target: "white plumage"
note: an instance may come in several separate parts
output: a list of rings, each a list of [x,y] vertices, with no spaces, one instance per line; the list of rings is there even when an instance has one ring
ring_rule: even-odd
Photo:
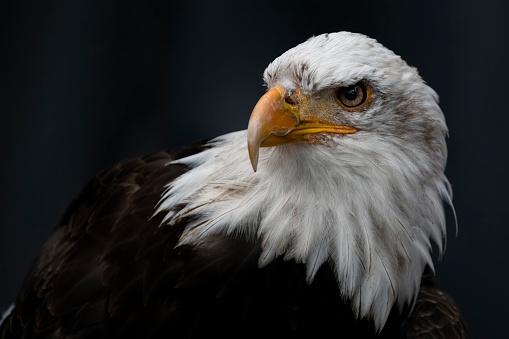
[[[269,65],[263,76],[268,89],[278,85],[291,94],[298,89],[310,98],[309,106],[323,119],[342,125],[354,126],[358,131],[353,134],[322,134],[319,143],[294,143],[260,149],[258,172],[252,170],[246,146],[247,132],[241,131],[225,135],[211,141],[208,150],[174,162],[187,165],[193,168],[170,184],[157,210],[167,212],[164,224],[173,224],[183,218],[192,217],[178,244],[199,245],[210,235],[227,234],[251,241],[261,239],[263,252],[259,259],[259,266],[266,265],[279,256],[306,264],[308,284],[312,282],[319,267],[327,261],[334,267],[339,287],[344,297],[351,300],[357,318],[372,318],[378,330],[382,328],[394,304],[401,309],[406,305],[412,306],[419,290],[421,275],[426,265],[434,266],[430,255],[431,241],[436,243],[441,254],[446,231],[442,201],[452,204],[450,186],[444,174],[447,154],[445,140],[447,130],[444,117],[437,103],[439,96],[401,58],[372,39],[359,34],[343,32],[314,37],[281,55]],[[360,81],[366,82],[372,90],[371,102],[361,111],[348,111],[334,104],[333,93],[338,88],[352,85]]]

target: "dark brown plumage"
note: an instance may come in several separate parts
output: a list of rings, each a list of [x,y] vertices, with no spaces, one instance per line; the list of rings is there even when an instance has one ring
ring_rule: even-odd
[[[202,145],[196,145],[122,162],[97,175],[70,206],[60,224],[45,245],[27,277],[13,310],[0,328],[1,338],[112,338],[135,337],[151,338],[166,337],[176,338],[273,337],[290,338],[318,337],[334,334],[340,337],[371,337],[376,333],[373,325],[367,320],[356,321],[349,305],[342,300],[333,273],[328,265],[322,267],[311,285],[305,284],[304,265],[278,259],[261,270],[256,266],[261,246],[224,237],[214,237],[199,247],[175,247],[185,223],[170,227],[159,227],[162,214],[151,217],[164,189],[164,185],[187,170],[183,165],[165,165],[170,161],[202,150]],[[409,318],[394,309],[379,338],[466,338],[465,329],[458,311],[452,300],[433,284],[430,275],[425,274],[418,300]]]

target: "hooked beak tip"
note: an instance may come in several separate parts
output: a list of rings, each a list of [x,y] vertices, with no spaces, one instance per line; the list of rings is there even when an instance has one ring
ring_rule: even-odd
[[[251,164],[254,171],[255,172],[257,171],[257,167],[259,155],[259,151],[260,143],[259,141],[251,141],[251,139],[253,139],[248,137],[248,151]]]

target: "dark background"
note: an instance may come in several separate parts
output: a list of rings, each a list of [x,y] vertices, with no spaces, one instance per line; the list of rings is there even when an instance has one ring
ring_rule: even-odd
[[[252,108],[263,91],[261,75],[267,64],[283,52],[313,35],[343,30],[360,32],[374,37],[418,68],[424,79],[439,93],[450,130],[447,174],[454,188],[454,199],[459,225],[459,236],[454,237],[454,225],[450,223],[447,252],[437,267],[438,280],[443,288],[453,295],[463,310],[473,338],[497,338],[506,333],[509,300],[507,250],[509,206],[507,172],[508,87],[509,39],[508,11],[501,0],[450,2],[436,0],[411,3],[404,1],[272,1],[86,1],[0,1],[0,309],[4,309],[13,301],[28,267],[71,199],[97,171],[121,159],[245,128]]]

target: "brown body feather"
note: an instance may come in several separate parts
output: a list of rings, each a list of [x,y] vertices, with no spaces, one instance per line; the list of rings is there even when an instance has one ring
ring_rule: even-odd
[[[376,331],[370,320],[356,320],[347,301],[342,300],[333,272],[327,264],[322,267],[311,285],[306,285],[304,265],[279,258],[260,270],[257,263],[261,251],[260,245],[215,235],[198,246],[176,246],[185,225],[185,220],[176,225],[161,227],[162,213],[152,216],[166,184],[188,170],[184,165],[166,165],[172,160],[201,151],[202,145],[193,146],[122,162],[98,175],[71,205],[57,228],[40,253],[26,279],[13,310],[0,329],[0,338],[121,338],[128,337],[157,338],[161,337],[178,338],[272,337],[289,338],[320,337],[373,337]],[[425,273],[417,302],[410,315],[393,310],[379,338],[466,338],[466,332],[459,312],[453,301],[433,284],[430,275]]]

